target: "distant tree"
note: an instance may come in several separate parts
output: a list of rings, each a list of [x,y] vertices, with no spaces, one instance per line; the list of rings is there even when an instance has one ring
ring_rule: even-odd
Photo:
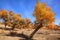
[[[55,30],[56,28],[55,24],[51,23],[46,27],[49,29]]]
[[[2,13],[0,9],[0,18],[2,18]]]
[[[28,28],[32,28],[32,23],[30,19],[28,18],[25,19],[26,27]]]
[[[21,18],[21,15],[19,14],[14,14],[13,17],[13,22],[12,31],[14,29],[16,25],[18,25]]]
[[[13,11],[9,11],[9,22],[8,20],[7,25],[12,27],[13,25],[13,18],[14,12]]]
[[[8,12],[7,10],[1,10],[0,16],[1,15],[0,17],[4,20],[5,27],[6,29],[6,24],[7,26],[6,22],[9,21],[9,17]]]
[[[25,27],[25,22],[24,18],[20,17],[20,20],[17,21],[16,28],[19,28],[20,29]]]

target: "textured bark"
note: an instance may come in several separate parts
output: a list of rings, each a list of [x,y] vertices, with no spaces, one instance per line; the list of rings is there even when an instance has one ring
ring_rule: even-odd
[[[43,26],[41,22],[39,26],[38,24],[38,27],[31,33],[30,38],[32,38],[39,29]]]

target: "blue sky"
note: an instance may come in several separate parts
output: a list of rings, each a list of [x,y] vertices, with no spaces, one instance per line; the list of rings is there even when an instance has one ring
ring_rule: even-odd
[[[32,15],[36,5],[36,0],[0,0],[0,10],[3,9],[9,10],[10,11],[11,10],[15,12],[16,13],[21,14],[23,18],[30,18],[33,22],[35,19],[36,18]],[[60,0],[41,0],[41,2],[46,2],[48,6],[50,6],[52,8],[52,12],[53,10],[56,14],[55,18],[56,18],[55,24],[59,24],[60,20],[59,17],[60,19],[60,11],[59,13],[60,5]]]

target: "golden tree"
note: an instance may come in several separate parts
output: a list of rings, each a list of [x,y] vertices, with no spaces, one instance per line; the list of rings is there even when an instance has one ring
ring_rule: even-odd
[[[20,29],[25,27],[25,22],[24,18],[20,17],[19,20],[15,21],[16,23],[15,27]]]
[[[54,13],[49,6],[46,5],[46,3],[41,3],[38,1],[36,6],[35,9],[34,14],[32,14],[36,17],[36,21],[39,23],[43,22],[41,23],[44,25],[45,24],[46,25],[50,23],[53,23],[55,19],[54,16],[56,15]]]
[[[26,27],[27,28],[32,28],[32,23],[30,19],[28,18],[25,19]]]
[[[51,23],[48,25],[47,24],[47,28],[50,29],[55,30],[56,27],[55,24]]]
[[[49,23],[53,23],[55,19],[54,16],[56,15],[52,12],[51,8],[46,5],[46,3],[41,3],[38,1],[35,8],[34,13],[33,15],[37,18],[36,19],[38,25],[36,29],[34,30],[30,36],[31,39],[35,33],[42,27],[48,25]]]
[[[1,10],[0,15],[0,16],[4,21],[5,27],[6,29],[6,24],[7,26],[6,22],[9,21],[9,17],[8,12],[7,10]]]
[[[2,13],[0,9],[0,19],[2,17]]]
[[[7,25],[12,27],[13,25],[13,18],[14,12],[13,11],[9,11],[9,22],[8,20]]]
[[[14,29],[17,24],[19,24],[19,19],[20,21],[21,15],[19,14],[14,14],[13,17],[13,22],[12,31]]]

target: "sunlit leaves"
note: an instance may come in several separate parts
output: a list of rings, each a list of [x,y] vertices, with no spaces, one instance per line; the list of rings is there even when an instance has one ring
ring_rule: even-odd
[[[37,20],[40,24],[42,19],[43,25],[45,22],[46,26],[48,23],[53,23],[55,20],[55,16],[54,18],[55,15],[53,11],[52,12],[51,7],[47,6],[46,3],[43,3],[37,2],[34,12],[34,14],[33,14],[36,18],[36,22]]]
[[[20,15],[19,14],[15,14],[14,16],[13,14],[13,19],[16,21],[20,20]]]
[[[3,17],[7,18],[8,16],[8,12],[9,11],[5,10],[0,11],[2,12],[2,17],[5,18]]]

